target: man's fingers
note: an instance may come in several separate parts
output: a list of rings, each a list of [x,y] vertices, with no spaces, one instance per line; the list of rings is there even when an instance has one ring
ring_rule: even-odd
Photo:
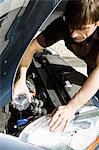
[[[49,125],[50,127],[54,125],[54,124],[57,120],[60,114],[60,111],[57,110],[53,117],[52,118],[52,119]]]
[[[66,119],[64,125],[62,128],[62,133],[64,131],[67,126],[68,122]]]
[[[66,127],[68,127],[70,123],[71,120],[67,120],[66,125]]]
[[[65,128],[68,128],[68,125],[70,122],[74,113],[70,107],[67,106],[69,105],[64,105],[66,106],[59,106],[58,110],[56,112],[53,116],[49,125],[50,126],[50,130],[54,132],[54,131],[58,131],[59,130],[63,132]]]
[[[31,104],[33,95],[32,93],[28,93],[28,100]]]
[[[56,130],[57,131],[64,131],[64,130],[66,126],[67,120],[64,118],[57,127]]]
[[[62,121],[62,118],[63,117],[59,116],[56,121],[57,122],[53,122],[55,123],[51,126],[50,127],[51,131],[55,131],[56,129]]]
[[[35,96],[36,94],[36,92],[32,92],[32,96]]]

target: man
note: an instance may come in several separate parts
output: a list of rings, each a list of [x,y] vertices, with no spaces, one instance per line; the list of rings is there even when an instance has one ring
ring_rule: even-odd
[[[31,62],[33,54],[38,51],[43,49],[62,39],[65,41],[65,44],[69,50],[70,50],[77,56],[85,61],[87,65],[88,69],[88,73],[89,77],[88,78],[81,88],[70,101],[67,105],[61,106],[57,109],[56,113],[54,114],[50,123],[50,127],[51,131],[63,130],[72,118],[79,107],[83,106],[89,100],[97,93],[96,97],[99,98],[97,95],[99,95],[98,91],[99,89],[99,0],[81,0],[73,1],[75,0],[70,0],[67,5],[64,14],[51,23],[37,38],[33,40],[27,49],[27,50],[21,62],[20,67],[20,78],[16,83],[14,89],[14,97],[20,93],[24,93],[28,96],[29,100],[31,98],[31,94],[28,89],[26,85],[26,73],[29,66]]]

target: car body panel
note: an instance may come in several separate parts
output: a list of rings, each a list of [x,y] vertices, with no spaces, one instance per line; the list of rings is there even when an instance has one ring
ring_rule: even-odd
[[[1,24],[1,28],[5,26],[3,25],[7,26],[5,30],[9,29],[5,33],[5,35],[2,30],[3,37],[3,41],[6,43],[3,45],[1,45],[1,49],[4,48],[4,50],[1,50],[0,51],[2,51],[0,57],[0,65],[1,69],[0,74],[1,72],[0,86],[0,107],[2,107],[11,101],[12,91],[12,85],[14,76],[18,67],[20,61],[28,45],[40,27],[44,21],[55,7],[56,6],[60,3],[61,0],[51,0],[41,1],[37,0],[23,1],[19,1],[22,3],[16,3],[16,7],[13,8],[13,5],[11,0],[7,1],[7,6],[6,8],[4,7],[6,3],[6,0],[5,1],[1,1],[0,6],[2,9],[5,8],[5,13],[3,11],[2,13],[1,20],[2,20]],[[4,2],[4,6],[3,4]],[[1,6],[2,4],[2,8]]]

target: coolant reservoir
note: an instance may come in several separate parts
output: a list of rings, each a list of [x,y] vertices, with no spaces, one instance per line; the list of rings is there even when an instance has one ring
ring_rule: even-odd
[[[40,118],[28,125],[21,133],[19,137],[19,139],[27,143],[34,144],[32,145],[37,145],[43,148],[53,150],[68,150],[72,149],[77,150],[85,150],[96,138],[99,134],[99,109],[93,106],[88,106],[90,107],[85,107],[80,110],[78,116],[72,120],[68,127],[62,133],[60,132],[50,132],[49,127],[49,125],[48,125],[51,119],[51,116],[47,115]],[[90,116],[89,114],[90,111]]]

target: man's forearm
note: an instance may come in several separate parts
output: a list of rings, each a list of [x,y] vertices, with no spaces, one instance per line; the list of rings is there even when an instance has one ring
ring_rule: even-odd
[[[20,79],[23,81],[27,80],[26,79],[26,74],[29,67],[32,61],[32,60],[34,53],[35,53],[39,50],[43,49],[43,47],[39,45],[39,44],[36,39],[32,41],[32,42],[27,49],[24,55],[20,64],[19,71],[20,69]]]
[[[82,87],[78,92],[71,100],[69,103],[69,105],[73,108],[75,109],[73,110],[76,110],[80,107],[84,105],[84,104],[88,102],[88,100],[90,100],[95,94],[99,88],[99,66],[98,64],[95,70],[94,70],[86,81],[83,85]]]
[[[24,82],[26,78],[26,73],[31,63],[34,52],[35,51],[31,51],[31,47],[29,47],[23,57],[19,68],[20,72],[20,77]]]

